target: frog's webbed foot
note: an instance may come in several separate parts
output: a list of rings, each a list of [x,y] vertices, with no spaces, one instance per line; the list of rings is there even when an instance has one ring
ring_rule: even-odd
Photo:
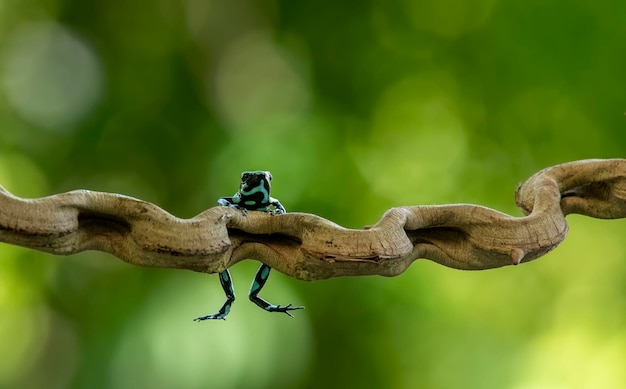
[[[247,216],[247,209],[236,204],[228,204],[227,206],[234,209],[241,211],[241,212],[243,216]]]
[[[232,199],[234,197],[223,197],[217,200],[219,205],[224,206],[231,208],[236,209],[241,211],[243,216],[247,216],[247,209],[233,202]]]
[[[218,312],[213,314],[202,316],[195,319],[193,321],[216,320],[224,320],[230,311],[232,305],[235,300],[235,296],[231,277],[229,271],[225,270],[219,274],[220,282],[225,293],[227,298],[226,300]]]
[[[272,216],[281,214],[285,214],[286,212],[284,210],[278,209],[272,209],[268,211]]]
[[[249,293],[249,299],[259,307],[269,312],[282,312],[293,318],[293,315],[288,311],[304,309],[304,306],[292,306],[292,304],[284,305],[274,305],[259,297],[258,294],[268,279],[271,268],[263,263],[259,268],[256,274]]]
[[[267,208],[269,208],[269,212],[271,215],[282,214],[286,213],[286,210],[282,204],[278,200],[274,198],[270,198],[270,203],[269,201],[270,206]]]
[[[304,306],[292,306],[292,304],[284,305],[286,306],[278,305],[274,305],[267,303],[267,301],[257,297],[257,299],[262,301],[264,304],[263,306],[256,301],[252,301],[254,302],[259,306],[265,310],[269,312],[280,312],[284,313],[293,318],[294,316],[288,311],[295,310],[304,309]]]
[[[214,319],[225,320],[227,313],[220,312],[213,314],[199,317],[194,319],[194,321],[201,321]]]

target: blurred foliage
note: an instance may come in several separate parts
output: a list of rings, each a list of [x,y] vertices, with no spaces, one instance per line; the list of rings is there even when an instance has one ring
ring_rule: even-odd
[[[241,170],[268,169],[274,176],[273,194],[291,211],[313,212],[354,229],[373,223],[391,206],[459,202],[478,203],[517,215],[512,194],[517,184],[542,167],[571,160],[625,156],[626,84],[626,3],[618,1],[407,1],[369,2],[174,0],[107,1],[97,0],[4,0],[0,2],[0,184],[21,197],[35,197],[81,188],[122,193],[156,203],[179,217],[191,217],[236,191]],[[265,387],[506,388],[605,388],[626,386],[626,288],[624,221],[601,221],[571,216],[571,235],[558,249],[532,264],[483,272],[458,272],[421,260],[397,278],[361,277],[304,284],[275,272],[263,293],[271,302],[307,305],[293,319],[259,310],[244,297],[257,265],[249,260],[231,269],[239,298],[226,322],[193,323],[192,318],[216,311],[224,299],[217,277],[204,274],[133,267],[102,253],[90,252],[64,258],[0,244],[0,388],[261,388]]]

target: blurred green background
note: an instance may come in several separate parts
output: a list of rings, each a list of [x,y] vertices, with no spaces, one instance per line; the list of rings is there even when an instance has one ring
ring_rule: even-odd
[[[1,0],[0,5],[0,184],[20,197],[38,197],[80,188],[121,193],[150,201],[181,217],[191,217],[236,191],[241,170],[268,169],[274,175],[273,193],[289,211],[312,212],[352,229],[375,223],[390,206],[476,202],[521,217],[512,200],[515,186],[542,167],[577,159],[623,157],[626,144],[626,1],[456,1],[452,0],[365,2],[182,0]],[[361,277],[305,283],[274,272],[262,295],[273,303],[306,305],[294,318],[263,312],[244,298],[258,264],[247,260],[231,269],[239,298],[226,322],[192,322],[195,317],[216,311],[224,299],[217,276],[183,271],[133,267],[97,251],[62,258],[4,244],[0,245],[0,388],[8,388],[488,388],[617,388],[626,386],[626,314],[625,221],[600,221],[573,215],[568,239],[548,256],[526,265],[479,272],[458,271],[420,260],[397,278]]]

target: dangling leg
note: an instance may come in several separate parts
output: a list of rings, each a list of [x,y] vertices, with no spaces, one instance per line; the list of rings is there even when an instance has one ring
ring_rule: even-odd
[[[249,299],[256,304],[256,305],[269,312],[281,312],[285,313],[291,317],[294,317],[288,312],[292,310],[304,309],[304,306],[292,306],[289,304],[285,306],[273,305],[258,296],[259,293],[265,284],[269,276],[271,268],[263,263],[259,268],[256,274],[249,292]]]
[[[211,319],[219,319],[224,320],[230,311],[232,305],[235,300],[235,297],[232,280],[229,271],[225,270],[219,274],[220,282],[225,293],[227,299],[223,305],[217,313],[196,318],[194,321],[201,321]]]

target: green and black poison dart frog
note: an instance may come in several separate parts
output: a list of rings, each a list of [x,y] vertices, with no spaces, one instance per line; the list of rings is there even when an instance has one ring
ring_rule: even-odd
[[[218,200],[218,204],[240,210],[245,217],[248,210],[267,212],[273,215],[286,213],[285,207],[276,199],[270,197],[270,184],[272,177],[269,171],[251,171],[242,173],[239,191],[231,197],[223,197]],[[268,279],[271,269],[268,265],[261,264],[252,283],[249,293],[249,299],[264,310],[271,312],[282,312],[293,317],[289,311],[302,309],[305,307],[288,305],[284,306],[271,304],[260,297],[258,295]],[[228,314],[235,299],[233,284],[229,271],[225,270],[219,274],[221,285],[226,295],[226,301],[217,313],[196,318],[195,321],[201,321],[211,319],[224,319]]]

